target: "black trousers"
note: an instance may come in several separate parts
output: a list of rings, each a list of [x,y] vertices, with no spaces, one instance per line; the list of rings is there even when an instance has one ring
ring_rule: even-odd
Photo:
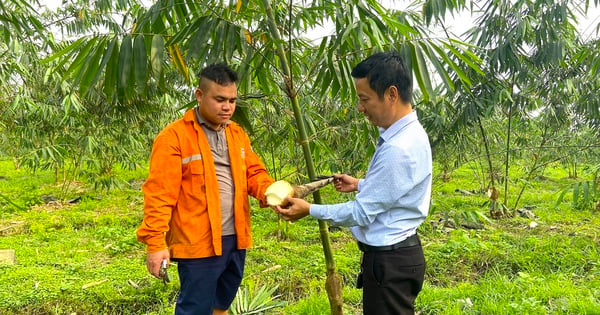
[[[426,264],[421,244],[414,246],[399,248],[391,251],[373,252],[364,252],[361,265],[363,292],[363,314],[368,315],[397,315],[414,314],[414,302],[423,285]]]

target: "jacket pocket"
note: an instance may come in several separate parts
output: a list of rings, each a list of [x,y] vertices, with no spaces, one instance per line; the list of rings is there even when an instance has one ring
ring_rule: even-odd
[[[189,174],[190,178],[191,190],[195,196],[199,196],[201,194],[205,194],[206,190],[205,188],[204,167],[202,161],[195,161],[190,163],[189,168]]]

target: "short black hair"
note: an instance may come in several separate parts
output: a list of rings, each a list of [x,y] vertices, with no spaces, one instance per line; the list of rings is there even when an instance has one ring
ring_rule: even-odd
[[[202,82],[203,78],[210,80],[220,85],[228,85],[232,83],[236,83],[238,79],[237,73],[224,63],[216,63],[207,66],[199,73],[198,77],[199,81],[199,86]]]
[[[391,86],[395,86],[398,90],[401,98],[404,102],[411,102],[412,96],[412,76],[408,68],[403,61],[400,55],[394,52],[380,52],[372,55],[367,58],[354,67],[351,73],[353,78],[367,78],[370,86],[378,95],[380,98],[384,96],[385,91]]]

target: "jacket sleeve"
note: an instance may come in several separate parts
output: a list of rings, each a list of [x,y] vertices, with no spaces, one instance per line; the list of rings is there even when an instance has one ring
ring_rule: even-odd
[[[252,149],[248,136],[244,134],[248,148],[247,152],[246,163],[248,186],[248,193],[259,201],[260,207],[267,207],[265,192],[268,186],[272,184],[274,180],[268,173],[260,158]]]
[[[144,214],[143,221],[137,232],[137,239],[141,242],[146,244],[148,253],[162,251],[167,248],[165,237],[165,233],[169,230],[169,224],[173,210],[177,202],[180,191],[182,177],[181,152],[175,132],[167,130],[160,133],[154,142],[151,156],[149,174],[147,179],[142,188],[144,199]]]

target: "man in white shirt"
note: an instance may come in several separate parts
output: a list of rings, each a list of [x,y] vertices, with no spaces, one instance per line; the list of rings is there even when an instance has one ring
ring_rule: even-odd
[[[372,123],[381,129],[377,147],[364,179],[359,179],[346,175],[335,175],[334,187],[341,192],[358,191],[355,200],[344,203],[329,205],[311,204],[299,198],[288,198],[289,206],[285,208],[278,207],[277,211],[287,220],[294,221],[308,215],[335,225],[349,226],[363,254],[358,286],[363,288],[363,314],[391,315],[414,314],[414,302],[423,285],[425,270],[425,260],[421,244],[417,234],[417,228],[426,218],[430,204],[432,177],[432,156],[428,137],[411,106],[412,90],[412,75],[398,54],[392,53],[377,53],[360,62],[352,71],[359,99],[358,108]]]

